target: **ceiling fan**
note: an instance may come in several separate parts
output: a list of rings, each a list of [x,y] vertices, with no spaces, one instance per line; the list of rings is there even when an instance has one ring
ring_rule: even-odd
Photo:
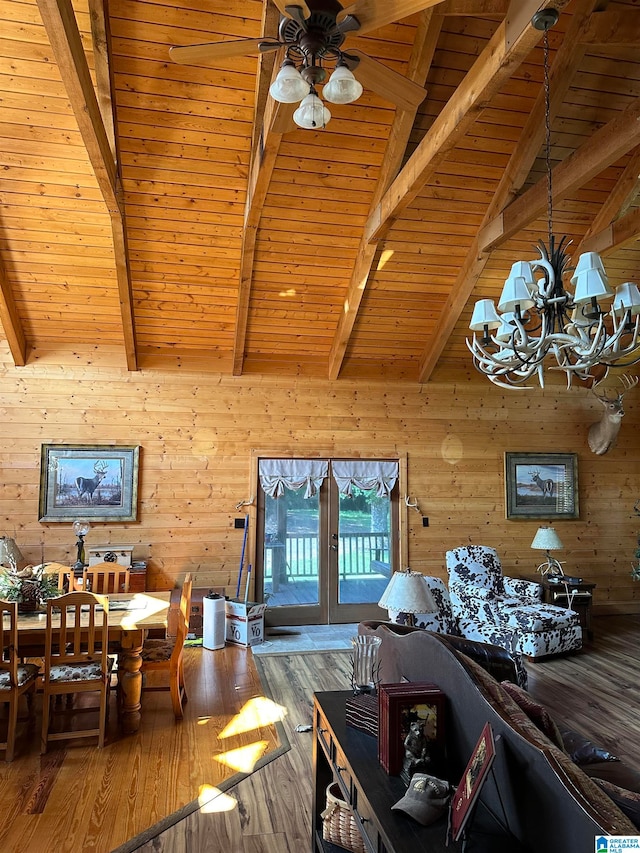
[[[335,64],[335,69],[323,91],[323,96],[333,103],[350,103],[359,97],[364,86],[403,109],[415,109],[426,96],[426,91],[419,85],[356,49],[344,52],[341,48],[349,32],[363,33],[441,2],[434,0],[358,0],[345,7],[337,0],[298,0],[294,4],[283,0],[272,0],[282,15],[277,39],[265,37],[172,47],[169,51],[172,60],[181,64],[195,64],[238,56],[282,50],[285,56],[283,64],[270,90],[272,97],[282,103],[302,102],[293,117],[299,126],[312,128],[326,124],[330,115],[316,94],[315,84],[324,84],[327,76],[326,64]]]

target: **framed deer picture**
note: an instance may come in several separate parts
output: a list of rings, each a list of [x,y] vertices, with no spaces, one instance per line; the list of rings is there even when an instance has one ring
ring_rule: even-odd
[[[139,446],[89,445],[42,445],[41,460],[39,520],[51,522],[70,522],[80,517],[92,521],[137,521],[137,503],[139,456]]]
[[[554,518],[575,519],[579,518],[577,455],[569,453],[505,453],[506,515],[507,519],[522,518],[531,518],[550,519]]]

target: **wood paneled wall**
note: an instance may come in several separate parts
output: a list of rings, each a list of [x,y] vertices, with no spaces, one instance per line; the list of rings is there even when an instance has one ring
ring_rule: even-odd
[[[408,492],[430,524],[425,528],[417,511],[407,510],[408,551],[411,568],[445,578],[444,550],[465,543],[489,544],[500,550],[506,574],[531,575],[541,560],[529,547],[540,521],[505,520],[504,452],[577,452],[579,465],[580,519],[554,524],[565,546],[565,571],[598,583],[594,606],[598,612],[639,612],[640,584],[631,580],[630,570],[640,523],[632,508],[640,497],[639,390],[628,393],[618,447],[602,458],[589,452],[586,427],[601,416],[601,406],[584,388],[502,392],[474,374],[455,382],[398,382],[237,377],[191,372],[125,371],[121,355],[102,347],[91,353],[79,351],[64,367],[44,350],[27,367],[13,368],[7,352],[0,354],[1,481],[0,488],[0,535],[13,536],[29,561],[76,559],[71,524],[38,522],[40,448],[43,443],[140,444],[139,522],[124,524],[94,523],[86,542],[91,545],[135,543],[134,557],[149,560],[149,588],[170,588],[188,569],[194,573],[196,586],[223,586],[234,595],[243,532],[234,528],[234,518],[245,514],[235,506],[257,493],[251,478],[252,451],[366,456],[395,451],[408,459]]]

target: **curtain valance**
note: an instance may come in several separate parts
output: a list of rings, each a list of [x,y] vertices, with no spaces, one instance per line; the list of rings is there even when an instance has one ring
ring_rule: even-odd
[[[377,497],[388,497],[397,480],[399,472],[399,463],[395,461],[349,460],[345,461],[332,461],[332,472],[341,494],[351,497],[353,487],[365,490],[376,489]]]
[[[328,460],[318,460],[281,458],[283,459],[260,459],[259,464],[259,475],[261,485],[266,494],[274,498],[280,497],[284,492],[285,488],[295,491],[305,486],[305,498],[309,498],[315,495],[328,473]]]

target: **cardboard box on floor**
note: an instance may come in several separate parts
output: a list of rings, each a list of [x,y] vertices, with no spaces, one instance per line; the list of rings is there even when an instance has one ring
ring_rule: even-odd
[[[226,600],[226,643],[249,647],[264,642],[264,613],[266,609],[266,603],[245,602],[237,599]]]

